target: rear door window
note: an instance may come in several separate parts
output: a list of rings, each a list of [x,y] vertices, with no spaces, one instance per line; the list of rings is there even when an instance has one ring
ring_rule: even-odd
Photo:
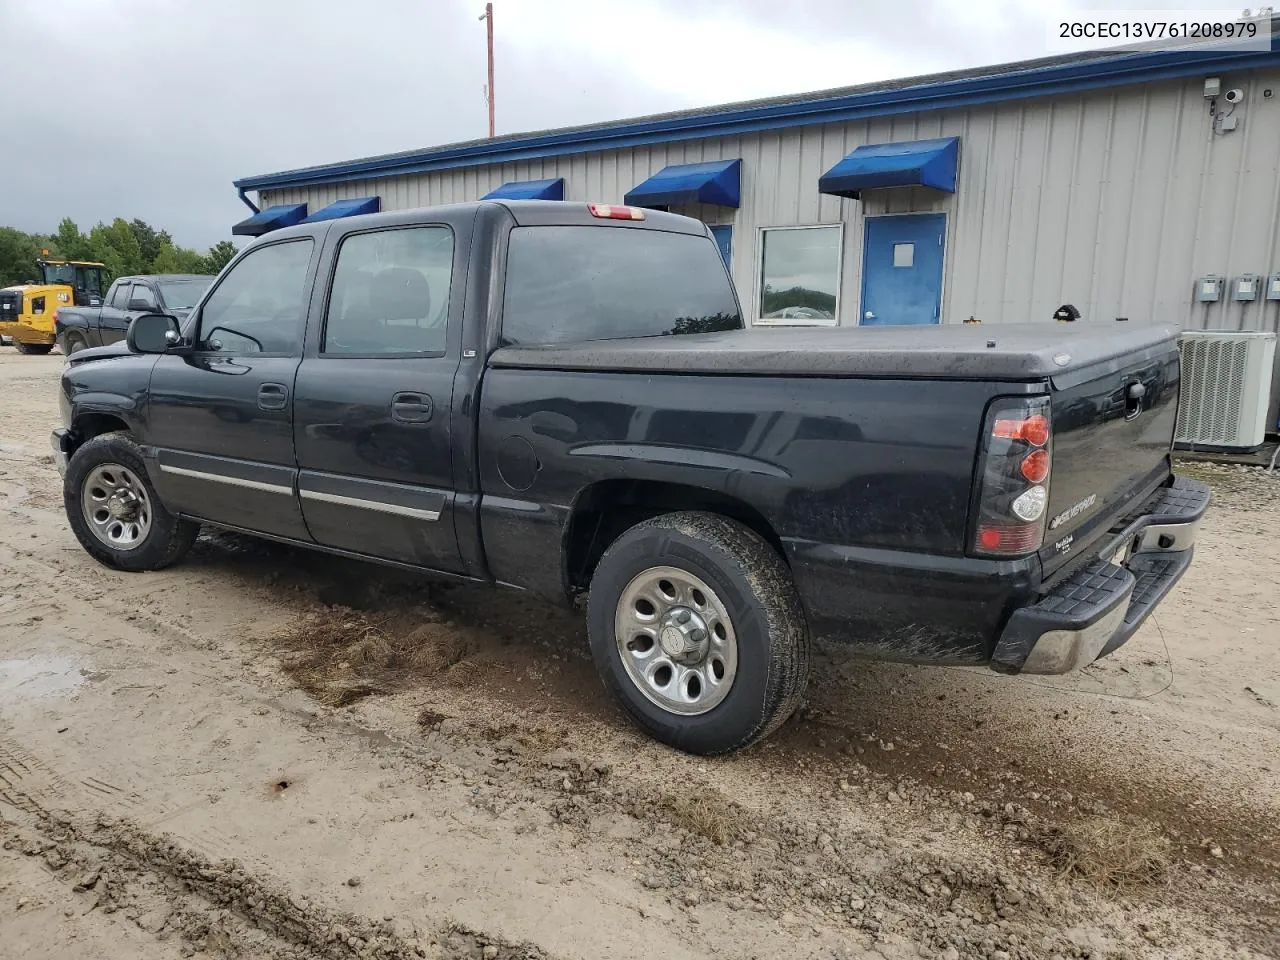
[[[116,287],[111,299],[110,306],[116,309],[123,310],[127,309],[128,300],[130,294],[131,284],[127,282],[121,282]]]
[[[697,333],[741,328],[743,323],[728,275],[716,245],[709,237],[621,227],[556,225],[513,228],[509,243],[502,329],[506,344],[537,344]]]
[[[441,355],[445,352],[447,319],[453,259],[453,235],[450,228],[442,225],[392,229],[348,236],[340,247],[331,290],[321,352],[329,355]]]

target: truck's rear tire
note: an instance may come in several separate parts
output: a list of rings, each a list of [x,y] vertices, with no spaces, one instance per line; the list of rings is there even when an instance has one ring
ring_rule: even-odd
[[[798,595],[786,564],[768,542],[743,524],[715,514],[685,512],[663,515],[632,527],[611,544],[594,571],[588,599],[588,626],[593,657],[602,681],[640,728],[658,740],[691,753],[714,754],[744,747],[766,736],[790,716],[802,698],[809,672],[809,635]]]
[[[50,353],[53,345],[39,344],[30,344],[15,340],[15,347],[19,353],[29,355],[46,355]]]
[[[82,349],[86,348],[88,345],[83,335],[75,332],[68,332],[64,337],[61,346],[61,350],[63,354],[69,357]]]
[[[86,551],[104,565],[127,571],[157,571],[178,561],[189,550],[199,533],[199,525],[171,514],[160,501],[149,478],[139,447],[127,434],[115,432],[92,438],[75,451],[69,462],[64,483],[64,505],[71,528]]]

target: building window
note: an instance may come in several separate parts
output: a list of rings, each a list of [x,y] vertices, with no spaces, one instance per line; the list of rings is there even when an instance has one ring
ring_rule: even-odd
[[[834,325],[838,323],[838,304],[841,256],[842,226],[766,228],[761,231],[761,259],[758,322],[765,324]]]

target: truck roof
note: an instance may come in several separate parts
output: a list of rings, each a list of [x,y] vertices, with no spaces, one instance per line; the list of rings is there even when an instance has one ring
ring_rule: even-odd
[[[1179,330],[1172,325],[1082,321],[1073,323],[856,327],[758,327],[714,333],[568,343],[543,346],[510,346],[499,349],[489,359],[494,366],[689,374],[743,374],[763,376],[863,376],[958,379],[1039,380],[1173,343]]]
[[[191,274],[144,274],[142,275],[130,275],[118,277],[115,282],[141,280],[149,281],[168,280],[174,280],[178,281],[204,279],[213,279],[215,275]]]
[[[480,200],[468,202],[365,214],[340,219],[304,223],[272,231],[263,237],[274,240],[308,236],[319,236],[338,223],[351,228],[368,229],[417,223],[428,223],[440,218],[456,222],[460,218],[483,211],[507,211],[519,226],[563,225],[608,226],[626,229],[650,229],[694,235],[705,235],[708,229],[702,221],[669,212],[645,209],[643,220],[601,218],[592,214],[586,202],[543,200]]]

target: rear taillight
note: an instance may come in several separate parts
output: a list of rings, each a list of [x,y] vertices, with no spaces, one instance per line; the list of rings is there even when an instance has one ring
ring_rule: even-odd
[[[645,219],[645,213],[643,209],[629,206],[594,203],[588,203],[588,207],[592,216],[599,218],[641,221]]]
[[[996,400],[989,409],[984,424],[978,506],[971,547],[975,554],[1003,557],[1027,555],[1039,549],[1044,536],[1052,453],[1051,442],[1050,401],[1047,397]]]

